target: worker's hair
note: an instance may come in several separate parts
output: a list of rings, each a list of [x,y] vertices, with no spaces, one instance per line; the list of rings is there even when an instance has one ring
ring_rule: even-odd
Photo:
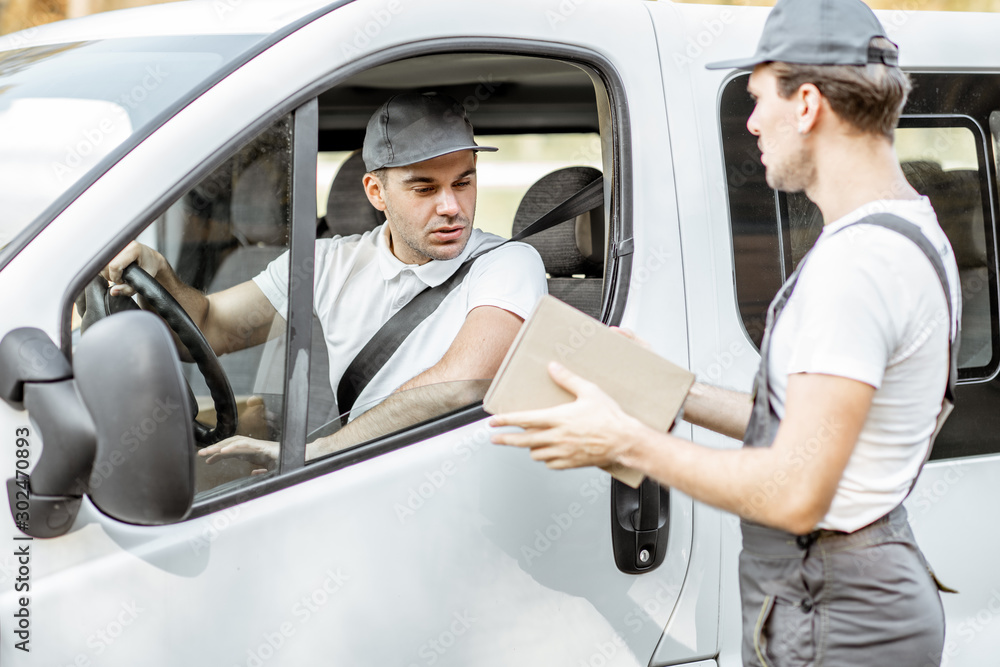
[[[829,102],[833,111],[844,120],[863,132],[881,135],[892,140],[894,131],[911,88],[909,77],[897,67],[881,64],[822,66],[772,62],[769,66],[776,77],[779,95],[787,99],[804,84],[813,83]],[[899,52],[893,43],[881,36],[871,39],[870,46],[895,53]]]

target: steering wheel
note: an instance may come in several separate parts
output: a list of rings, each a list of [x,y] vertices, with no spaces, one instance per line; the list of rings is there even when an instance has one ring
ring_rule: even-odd
[[[158,315],[163,319],[185,347],[202,374],[214,403],[217,419],[214,428],[195,420],[193,424],[195,440],[199,448],[214,444],[235,434],[237,422],[237,406],[231,385],[214,351],[193,321],[171,294],[136,263],[131,263],[123,272],[123,279],[144,298]],[[128,297],[111,295],[106,280],[98,275],[85,289],[77,303],[77,307],[83,319],[82,327],[83,331],[92,323],[109,315],[131,309],[138,309],[138,305]],[[197,407],[189,386],[194,416],[197,417]]]

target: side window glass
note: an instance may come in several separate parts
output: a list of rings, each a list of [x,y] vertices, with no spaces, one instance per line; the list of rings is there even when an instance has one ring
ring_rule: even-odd
[[[755,104],[746,89],[748,74],[735,77],[726,85],[720,99],[720,121],[733,245],[735,286],[740,317],[749,338],[755,345],[760,346],[766,322],[766,313],[770,302],[784,281],[788,269],[782,240],[774,191],[767,184],[755,137],[747,130],[746,124]]]
[[[246,283],[288,250],[291,213],[292,117],[286,116],[271,125],[174,202],[169,208],[138,235],[137,241],[162,255],[182,283],[201,295],[217,295],[233,288],[246,289]],[[208,338],[217,351],[222,369],[234,396],[237,410],[236,434],[281,443],[283,428],[285,360],[285,328],[283,315],[263,303],[241,301],[234,319],[224,331]],[[93,322],[126,308],[149,307],[142,297],[107,297],[107,281],[98,276],[77,296],[73,313],[74,344]],[[230,457],[209,465],[199,456],[196,461],[196,484],[198,499],[248,483],[258,466]],[[183,363],[183,372],[198,408],[197,421],[208,427],[216,426],[216,408],[209,385],[194,363]],[[178,342],[182,362],[191,358]]]
[[[996,302],[991,294],[988,268],[992,261],[992,233],[988,224],[989,196],[986,184],[986,163],[978,127],[962,118],[941,117],[930,119],[903,118],[896,132],[895,146],[904,174],[915,189],[929,198],[937,214],[939,222],[951,242],[959,268],[963,298],[962,310],[962,340],[959,359],[961,377],[987,377],[996,366],[994,347]],[[802,193],[780,195],[790,247],[787,252],[792,270],[819,237],[823,223],[819,211]]]
[[[921,115],[903,116],[896,132],[896,148],[904,174],[917,191],[928,196],[955,251],[963,289],[962,342],[959,361],[960,379],[988,378],[1000,363],[997,296],[991,267],[995,266],[990,190],[987,167],[986,142],[979,125],[964,116],[933,115],[921,93],[934,87],[922,84],[917,73],[915,94],[906,111]],[[819,210],[803,193],[781,194],[767,187],[755,138],[746,130],[746,121],[754,106],[746,90],[747,75],[740,75],[728,82],[721,97],[720,115],[734,252],[736,292],[742,321],[751,340],[759,346],[770,300],[818,238],[824,224]],[[993,112],[989,119],[994,145],[1000,131],[1000,112]]]
[[[922,127],[907,122],[897,130],[897,150],[903,170],[911,184],[930,199],[941,225],[953,247],[960,274],[962,293],[962,339],[959,358],[959,367],[963,377],[986,377],[995,369],[997,361],[993,341],[997,333],[995,326],[997,307],[995,295],[991,295],[988,267],[993,263],[993,243],[985,156],[983,152],[983,138],[978,127],[971,123],[955,126],[956,119],[941,119],[941,124],[933,127]]]

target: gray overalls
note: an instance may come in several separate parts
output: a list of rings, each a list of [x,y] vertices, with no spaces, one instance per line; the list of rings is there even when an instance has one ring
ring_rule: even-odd
[[[944,616],[936,581],[915,542],[902,503],[885,516],[853,533],[823,530],[800,536],[742,520],[743,547],[739,565],[743,620],[743,664],[758,667],[810,666],[815,667],[920,667],[940,665],[944,635]],[[745,447],[768,447],[774,442],[780,421],[771,407],[768,368],[771,332],[796,283],[806,257],[770,305],[763,340],[752,415],[743,442]],[[874,214],[854,223],[879,225],[903,234],[923,250],[939,275],[948,302],[950,327],[952,307],[945,269],[940,256],[916,225],[891,214]],[[957,339],[951,344],[951,366],[947,390],[931,445],[951,409],[957,369]]]

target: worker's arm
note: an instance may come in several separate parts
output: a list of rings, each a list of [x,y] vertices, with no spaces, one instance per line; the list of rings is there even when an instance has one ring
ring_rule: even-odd
[[[525,432],[494,434],[495,443],[532,448],[531,456],[555,469],[618,463],[631,467],[700,501],[753,520],[797,534],[808,533],[825,516],[866,419],[875,390],[871,385],[838,376],[804,373],[789,375],[785,411],[775,442],[770,447],[717,450],[652,430],[628,415],[599,388],[556,364],[550,369],[554,380],[578,397],[575,402],[550,409],[498,415],[491,420],[492,426],[521,425]]]

